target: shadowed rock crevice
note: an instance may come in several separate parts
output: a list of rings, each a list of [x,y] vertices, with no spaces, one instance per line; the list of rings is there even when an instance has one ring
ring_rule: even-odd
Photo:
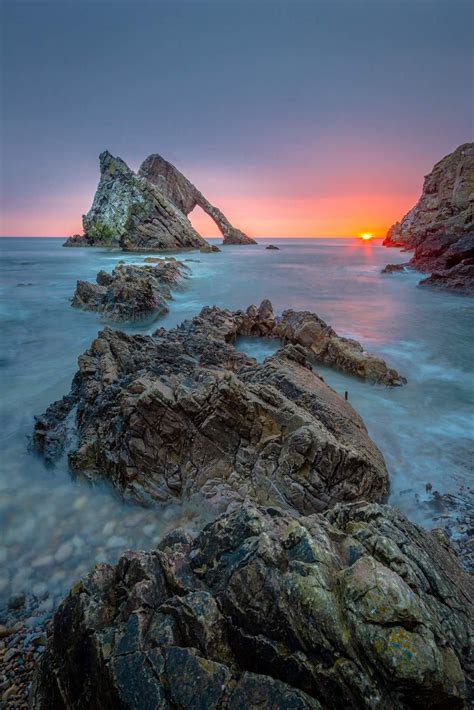
[[[154,708],[199,707],[227,709],[258,707],[301,708],[465,708],[470,665],[467,656],[472,616],[472,583],[459,566],[450,545],[441,537],[411,524],[403,515],[390,507],[364,504],[340,505],[325,515],[296,516],[283,510],[244,505],[208,524],[195,538],[176,529],[152,553],[127,552],[115,567],[102,564],[72,590],[55,615],[53,632],[35,678],[31,708]]]
[[[344,338],[339,346],[337,334],[313,314],[286,312],[278,319],[267,301],[242,313],[204,307],[199,316],[171,330],[160,329],[152,336],[130,335],[105,329],[79,359],[79,368],[67,399],[53,405],[36,421],[34,443],[49,461],[58,456],[67,439],[64,430],[67,413],[77,404],[76,437],[68,458],[72,469],[92,479],[106,477],[123,495],[141,502],[204,498],[213,509],[222,509],[231,501],[253,500],[306,512],[325,509],[339,500],[383,500],[388,491],[388,477],[382,455],[370,439],[361,417],[311,369],[310,357],[338,364],[343,370],[360,373],[360,364],[367,359],[365,374],[395,380],[383,362],[356,349],[354,362]],[[289,344],[260,364],[235,349],[233,342],[239,334],[266,335],[273,333]]]

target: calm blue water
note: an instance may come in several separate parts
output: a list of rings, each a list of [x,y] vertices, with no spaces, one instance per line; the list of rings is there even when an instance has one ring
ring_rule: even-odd
[[[391,476],[391,502],[404,510],[412,519],[427,525],[435,524],[424,508],[426,482],[442,492],[455,491],[469,482],[469,466],[472,461],[472,407],[474,400],[472,364],[473,309],[471,300],[416,288],[417,274],[380,275],[384,263],[405,261],[407,256],[373,243],[366,244],[355,240],[294,240],[262,240],[259,246],[226,247],[218,254],[189,253],[176,255],[190,266],[193,274],[171,304],[171,311],[159,324],[170,327],[197,313],[205,303],[240,309],[269,297],[278,311],[288,308],[315,310],[341,334],[357,338],[370,350],[381,354],[408,379],[407,387],[391,390],[367,384],[326,369],[320,369],[327,382],[340,392],[348,389],[350,401],[364,418],[371,435],[384,454]],[[72,309],[69,303],[77,278],[93,279],[99,269],[111,270],[118,260],[140,264],[144,257],[97,249],[63,249],[61,239],[0,239],[1,297],[0,310],[2,341],[0,368],[2,394],[0,440],[2,455],[0,478],[0,595],[32,588],[38,594],[50,593],[54,601],[96,561],[114,560],[123,549],[152,547],[167,526],[192,520],[194,511],[176,506],[159,515],[121,504],[108,490],[94,489],[71,478],[64,461],[52,470],[26,448],[35,416],[68,391],[78,357],[101,327],[97,315]],[[268,341],[245,341],[239,346],[261,360],[274,348]],[[157,327],[156,321],[128,328],[131,332],[150,332]],[[267,241],[279,244],[280,251],[265,251]]]

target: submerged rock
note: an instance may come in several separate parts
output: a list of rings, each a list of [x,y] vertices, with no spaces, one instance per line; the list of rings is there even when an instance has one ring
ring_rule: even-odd
[[[466,706],[469,638],[472,620],[472,584],[443,535],[423,531],[391,507],[364,503],[338,506],[325,515],[298,516],[278,509],[244,505],[209,524],[194,538],[177,528],[150,553],[127,552],[115,567],[102,564],[72,590],[55,614],[52,633],[33,682],[31,708],[203,708],[376,708],[462,708]]]
[[[223,236],[223,244],[256,244],[255,240],[249,237],[240,230],[232,226],[223,213],[209,202],[199,190],[173,165],[157,154],[152,154],[146,158],[140,167],[138,174],[157,186],[162,193],[184,214],[188,215],[197,205],[212,218]]]
[[[104,329],[81,357],[70,395],[53,405],[36,422],[33,444],[51,460],[67,445],[68,415],[77,406],[75,435],[71,441],[69,459],[72,469],[92,479],[105,476],[125,496],[144,502],[151,499],[164,502],[174,498],[206,498],[213,508],[223,508],[230,500],[241,501],[248,498],[308,512],[324,509],[337,501],[362,499],[382,501],[388,490],[388,476],[382,456],[369,437],[363,422],[356,412],[311,369],[309,357],[332,363],[360,375],[366,358],[368,372],[382,379],[396,380],[381,360],[364,354],[361,346],[340,338],[314,314],[287,311],[278,320],[269,301],[264,301],[258,310],[254,305],[245,313],[205,307],[199,316],[169,331],[160,328],[153,336],[131,335]],[[232,344],[239,335],[270,335],[286,339],[288,345],[261,364],[237,351]]]
[[[408,265],[424,273],[436,272],[436,276],[420,282],[426,286],[434,286],[468,294],[474,293],[474,250],[473,201],[474,143],[468,143],[460,146],[436,164],[430,174],[425,177],[422,194],[416,205],[404,216],[402,220],[391,227],[383,243],[390,247],[402,247],[406,250],[416,250]]]
[[[157,265],[117,265],[110,275],[104,271],[99,272],[96,279],[96,284],[79,280],[72,301],[72,306],[101,313],[104,319],[119,321],[138,319],[153,313],[157,315],[165,314],[169,311],[166,301],[172,298],[171,291],[178,286],[183,277],[183,272],[188,271],[188,267],[174,259],[151,259]]]
[[[267,250],[278,250],[281,249],[277,246],[271,244],[266,247]]]
[[[389,273],[406,272],[410,267],[408,263],[404,263],[400,264],[388,264],[382,269],[381,273]]]

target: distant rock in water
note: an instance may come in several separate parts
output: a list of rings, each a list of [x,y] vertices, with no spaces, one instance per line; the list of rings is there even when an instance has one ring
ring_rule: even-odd
[[[410,268],[408,264],[406,263],[402,263],[404,264],[389,264],[384,267],[381,271],[381,273],[390,273],[405,272]]]
[[[232,226],[221,212],[210,204],[196,188],[173,166],[157,156],[151,156],[143,164],[137,176],[122,160],[106,151],[100,154],[100,181],[90,210],[83,218],[84,235],[74,235],[66,241],[65,246],[116,246],[128,251],[158,251],[209,247],[208,243],[195,230],[186,215],[198,204],[213,218],[224,236],[224,243],[255,243],[251,239]]]
[[[157,263],[153,266],[119,265],[109,274],[103,270],[98,273],[95,284],[79,280],[72,301],[72,306],[101,313],[104,319],[117,321],[134,320],[151,314],[162,315],[168,312],[167,300],[172,299],[171,291],[177,287],[188,267],[174,259],[156,259],[150,258]]]
[[[240,230],[232,226],[223,213],[211,204],[197,188],[173,165],[157,154],[152,154],[141,164],[138,174],[154,184],[183,214],[188,215],[197,205],[212,218],[224,238],[223,244],[256,244],[255,240],[247,236]]]
[[[279,247],[272,244],[271,244],[266,247],[267,250],[279,250]]]
[[[352,362],[350,346],[331,329],[315,315],[288,311],[276,320],[270,302],[264,301],[258,310],[254,305],[245,313],[205,307],[197,317],[171,330],[160,329],[152,336],[131,336],[105,328],[81,357],[70,395],[55,403],[35,422],[34,445],[49,460],[54,460],[67,445],[68,413],[78,404],[73,448],[68,459],[73,470],[92,478],[106,477],[125,496],[139,501],[204,498],[219,510],[232,501],[254,500],[261,503],[288,506],[305,513],[321,510],[340,500],[382,501],[388,490],[388,477],[382,456],[369,437],[363,422],[356,412],[312,370],[309,358],[336,365],[348,372],[361,373],[363,360],[367,360],[367,371],[387,382],[400,384],[402,377],[387,369],[383,362],[357,349]],[[261,364],[235,349],[233,343],[239,335],[267,336],[273,334],[289,343]]]
[[[167,535],[153,552],[126,552],[115,567],[100,563],[84,580],[75,585],[54,616],[52,632],[34,679],[30,705],[31,710],[97,708],[186,708],[331,710],[335,708],[377,709],[446,708],[461,709],[468,706],[470,630],[473,616],[471,582],[442,533],[424,531],[390,506],[362,503],[339,505],[324,515],[318,513],[305,517],[273,507],[243,505],[211,522],[194,537],[179,528]]]
[[[201,247],[200,252],[203,253],[216,253],[221,252],[221,249],[215,245],[207,245],[209,246]]]
[[[402,247],[406,250],[416,250],[408,265],[424,273],[437,272],[433,277],[422,280],[421,285],[442,288],[465,294],[474,294],[474,236],[473,213],[474,191],[474,142],[461,145],[435,165],[431,173],[425,177],[422,194],[416,205],[404,216],[402,220],[391,227],[383,243],[390,247]]]

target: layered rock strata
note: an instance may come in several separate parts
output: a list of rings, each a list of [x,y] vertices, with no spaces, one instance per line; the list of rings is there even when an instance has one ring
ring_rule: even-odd
[[[251,306],[246,313],[205,307],[199,316],[170,331],[160,329],[152,336],[133,336],[105,329],[81,357],[70,395],[55,403],[35,422],[34,445],[51,461],[68,445],[69,413],[77,406],[73,443],[69,442],[71,468],[91,478],[105,477],[125,496],[141,501],[205,498],[213,509],[225,507],[229,501],[253,500],[306,512],[324,509],[340,500],[383,500],[388,490],[388,479],[384,461],[357,413],[312,370],[310,360],[319,357],[352,372],[361,372],[362,350],[356,352],[356,368],[344,341],[338,350],[333,329],[326,331],[329,346],[324,349],[320,320],[313,314],[286,312],[277,320],[268,300],[258,308]],[[239,335],[266,335],[270,333],[290,343],[260,364],[236,350],[232,344]],[[374,372],[381,377],[394,379],[394,370],[381,371],[380,361],[375,359]]]
[[[433,273],[433,277],[425,279],[421,284],[468,294],[474,293],[474,238],[473,215],[474,193],[474,143],[467,143],[462,145],[435,165],[430,174],[425,177],[422,194],[416,205],[404,216],[402,220],[391,227],[383,243],[390,247],[402,247],[407,250],[414,250],[414,254],[407,265],[390,265],[383,270],[387,273],[401,269],[393,267],[407,266],[425,273]]]
[[[460,568],[449,544],[441,533],[430,533],[410,523],[403,515],[390,507],[364,503],[338,506],[324,515],[296,516],[273,507],[242,506],[209,524],[195,537],[176,529],[150,553],[127,552],[115,567],[101,563],[71,591],[55,615],[52,634],[33,683],[31,706],[34,710],[98,708],[150,709],[159,708],[298,708],[331,709],[360,708],[467,708],[470,664],[467,656],[473,615],[471,579]]]
[[[104,319],[116,321],[135,320],[152,314],[161,316],[169,311],[167,303],[172,297],[172,290],[176,289],[189,269],[182,263],[171,258],[156,261],[156,265],[118,265],[110,274],[102,270],[97,274],[96,283],[78,280],[72,302],[72,306],[101,313]]]
[[[223,244],[256,244],[255,240],[249,237],[240,230],[234,227],[220,210],[211,204],[204,196],[176,167],[157,154],[152,154],[146,158],[140,167],[138,174],[157,186],[160,191],[174,204],[178,207],[183,214],[188,215],[197,205],[210,216],[223,236]]]
[[[143,167],[137,176],[122,159],[112,156],[107,150],[100,154],[100,179],[90,211],[83,218],[84,235],[74,235],[67,240],[64,246],[116,246],[128,251],[161,251],[181,249],[209,248],[208,244],[192,226],[187,215],[197,203],[212,217],[223,233],[225,243],[255,243],[251,239],[232,226],[221,212],[210,204],[184,176],[172,166],[161,159],[169,168],[165,176],[159,176],[156,167],[147,175]],[[190,194],[197,198],[189,210]],[[185,196],[178,190],[177,185],[188,191]]]

